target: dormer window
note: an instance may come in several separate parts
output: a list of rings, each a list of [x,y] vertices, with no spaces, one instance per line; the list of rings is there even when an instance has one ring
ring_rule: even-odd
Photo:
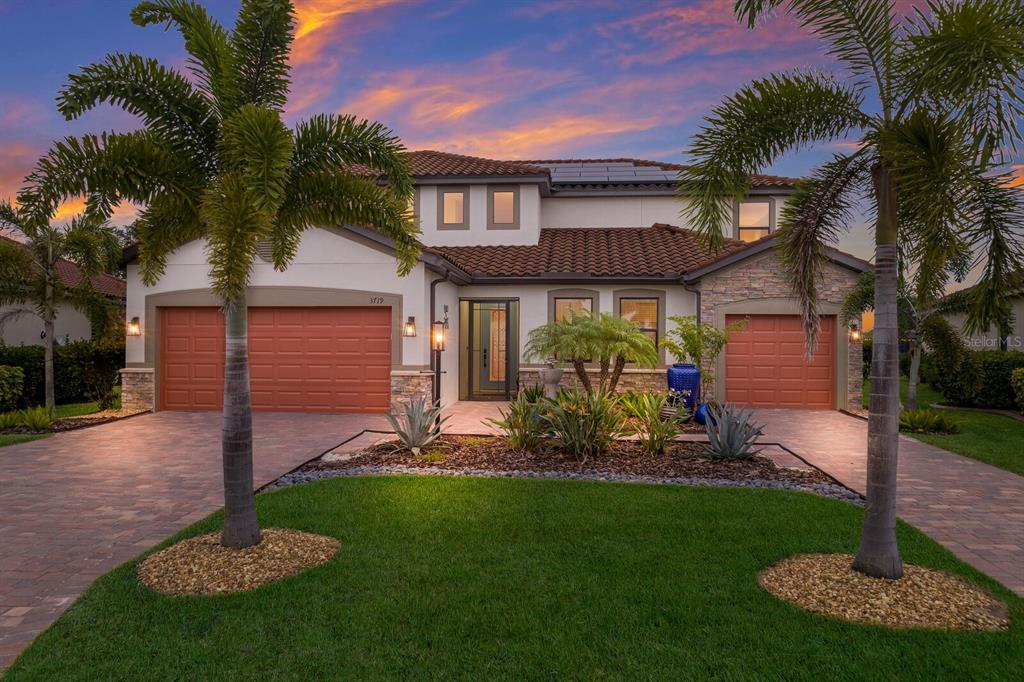
[[[519,190],[517,186],[489,186],[488,191],[488,229],[494,230],[509,229],[519,229]]]
[[[461,229],[469,229],[469,188],[464,186],[454,187],[447,187],[441,186],[438,191],[439,196],[438,205],[438,228],[442,230]]]
[[[774,213],[774,200],[770,197],[752,198],[737,203],[734,212],[734,237],[745,242],[751,242],[762,238],[774,231],[775,218]]]

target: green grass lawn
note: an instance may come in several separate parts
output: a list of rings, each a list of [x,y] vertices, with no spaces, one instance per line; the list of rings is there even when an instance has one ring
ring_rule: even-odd
[[[970,410],[952,410],[962,429],[959,434],[943,435],[905,434],[911,437],[1015,473],[1024,476],[1024,422],[1000,415]],[[943,402],[943,396],[929,386],[923,384],[918,387],[918,404],[922,408]],[[906,399],[907,377],[901,377],[901,397]],[[863,405],[867,406],[869,385],[865,382]]]
[[[343,546],[335,560],[303,575],[246,594],[215,597],[163,597],[137,583],[133,561],[102,577],[53,627],[39,637],[8,672],[8,680],[131,679],[598,679],[1018,679],[1024,654],[1024,604],[914,529],[902,524],[899,530],[905,560],[956,572],[987,587],[1009,603],[1013,626],[1008,633],[953,633],[854,625],[816,616],[773,598],[756,584],[757,571],[778,559],[800,552],[853,552],[859,538],[861,510],[855,506],[806,494],[772,491],[523,480],[412,477],[334,479],[258,497],[262,524],[295,528],[339,537]],[[189,528],[177,538],[217,529],[218,515]]]
[[[0,434],[0,447],[38,440],[49,436],[51,434],[46,433],[42,434]]]

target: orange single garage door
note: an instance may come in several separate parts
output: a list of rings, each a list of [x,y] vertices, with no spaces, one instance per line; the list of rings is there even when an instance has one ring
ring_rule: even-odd
[[[391,309],[386,307],[249,308],[249,350],[253,409],[264,411],[343,412],[385,412],[389,409],[391,357]],[[170,410],[220,410],[223,401],[224,331],[223,315],[218,308],[167,308],[160,308],[159,408]]]
[[[738,315],[726,317],[727,324],[746,319],[745,329],[731,334],[726,349],[726,400],[735,404],[757,407],[808,408],[832,409],[834,405],[835,363],[835,316],[822,316],[818,348],[812,360],[808,361],[805,356],[805,339],[801,321],[798,316],[778,315]]]

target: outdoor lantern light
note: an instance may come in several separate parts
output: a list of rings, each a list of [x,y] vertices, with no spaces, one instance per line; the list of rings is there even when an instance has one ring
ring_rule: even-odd
[[[861,333],[857,324],[853,323],[850,328],[850,339],[855,342],[861,340]]]
[[[445,351],[445,334],[444,323],[440,321],[434,321],[431,326],[431,349],[436,352]]]
[[[417,333],[416,331],[415,316],[409,316],[404,326],[403,331],[403,336],[409,338],[416,337]]]
[[[141,326],[139,317],[132,317],[127,326],[126,333],[129,336],[141,336]]]

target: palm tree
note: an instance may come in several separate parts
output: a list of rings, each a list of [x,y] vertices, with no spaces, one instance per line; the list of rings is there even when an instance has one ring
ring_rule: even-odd
[[[1022,136],[1016,124],[1023,111],[1024,55],[1024,6],[1015,0],[930,0],[926,11],[905,20],[896,17],[891,0],[737,0],[734,12],[751,27],[781,7],[828,46],[828,52],[842,67],[843,79],[823,72],[794,71],[754,81],[718,105],[695,136],[690,151],[696,163],[680,173],[679,195],[690,202],[684,211],[709,246],[720,247],[734,201],[744,198],[750,187],[750,177],[783,154],[816,143],[858,139],[857,151],[836,155],[800,184],[783,211],[779,241],[781,256],[801,307],[809,354],[814,352],[820,324],[816,294],[825,245],[839,237],[860,199],[867,197],[875,210],[875,314],[868,447],[867,501],[862,538],[853,568],[876,577],[899,578],[903,571],[895,534],[899,399],[897,313],[899,255],[916,266],[914,290],[936,298],[946,283],[947,266],[964,260],[965,254],[981,254],[987,259],[968,321],[974,326],[999,317],[1008,303],[998,295],[1007,274],[1021,261],[1019,196],[1001,172]]]
[[[137,25],[166,24],[177,28],[185,40],[191,78],[152,59],[117,52],[71,76],[58,97],[58,108],[69,121],[102,102],[112,103],[141,118],[145,126],[140,131],[67,138],[56,144],[39,164],[20,200],[42,212],[64,197],[85,193],[89,211],[106,216],[119,201],[128,200],[144,205],[136,225],[142,279],[150,285],[162,275],[169,252],[194,239],[205,239],[212,290],[222,302],[226,331],[226,350],[222,446],[225,510],[222,545],[239,549],[260,542],[253,492],[251,404],[248,361],[246,291],[259,243],[269,243],[275,268],[283,271],[294,256],[303,231],[314,226],[357,224],[372,226],[395,242],[400,275],[411,271],[420,249],[408,207],[412,186],[402,143],[382,125],[345,116],[317,115],[289,130],[281,120],[288,95],[294,8],[289,0],[243,0],[233,31],[223,28],[198,4],[184,0],[156,0],[139,3],[130,14]]]
[[[61,306],[67,304],[97,321],[109,315],[111,306],[107,298],[93,287],[93,278],[108,269],[116,260],[118,249],[116,234],[107,224],[79,216],[62,225],[51,225],[51,215],[44,215],[41,220],[3,200],[0,204],[0,227],[12,232],[19,240],[0,237],[0,305],[15,306],[30,306],[44,324],[44,380],[45,406],[52,408],[55,404],[54,373],[53,357],[55,321]],[[76,266],[80,280],[69,287],[58,269],[61,261],[69,261]],[[14,309],[11,316],[27,312],[22,309]]]
[[[596,362],[598,366],[598,393],[614,393],[627,361],[645,367],[655,367],[658,361],[657,349],[654,344],[635,323],[608,312],[578,312],[563,320],[554,321],[536,328],[530,332],[525,352],[526,358],[539,359],[557,358],[572,364],[582,387],[589,393],[595,390],[586,369],[587,362]]]

